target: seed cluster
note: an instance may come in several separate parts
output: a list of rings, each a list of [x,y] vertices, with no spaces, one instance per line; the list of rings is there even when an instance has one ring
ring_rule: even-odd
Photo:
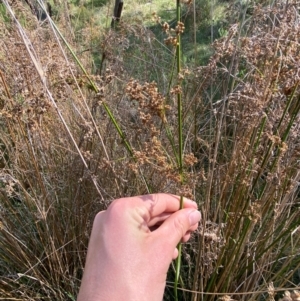
[[[135,137],[139,143],[138,150],[134,150],[135,163],[129,166],[138,172],[138,166],[152,171],[153,177],[160,179],[161,189],[174,192],[177,192],[186,196],[192,198],[191,187],[192,182],[196,179],[186,170],[187,183],[180,185],[181,182],[176,162],[168,154],[171,150],[171,146],[167,139],[159,138],[166,135],[164,132],[164,126],[168,121],[169,112],[171,108],[166,102],[165,97],[159,92],[156,83],[148,83],[140,84],[137,80],[132,80],[127,84],[126,93],[131,101],[133,106],[137,106],[136,117],[136,133]],[[185,166],[190,168],[196,164],[197,160],[193,153],[188,153],[184,157]],[[173,93],[178,93],[175,86]]]

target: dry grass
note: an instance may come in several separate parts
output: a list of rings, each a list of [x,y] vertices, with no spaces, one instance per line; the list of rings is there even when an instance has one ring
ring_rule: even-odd
[[[95,213],[105,208],[113,198],[159,191],[182,194],[197,200],[203,213],[203,222],[196,236],[184,248],[182,277],[185,290],[180,296],[181,300],[273,300],[280,297],[284,300],[295,300],[297,292],[282,294],[285,289],[299,286],[300,255],[299,250],[299,162],[300,152],[299,129],[300,91],[299,84],[300,38],[298,3],[279,3],[270,8],[254,7],[253,15],[228,29],[228,35],[213,43],[214,53],[207,66],[186,67],[179,78],[172,74],[174,49],[159,42],[151,31],[141,25],[121,24],[118,31],[103,30],[99,39],[100,47],[104,59],[100,74],[90,75],[99,92],[94,91],[89,80],[80,70],[64,45],[60,44],[49,24],[40,25],[21,2],[14,2],[13,9],[22,26],[3,20],[0,29],[0,224],[0,300],[75,300],[80,282],[91,222]],[[183,77],[184,184],[180,184],[178,165],[177,109],[175,105],[180,77]],[[86,70],[94,69],[91,53],[77,46],[77,41],[69,30],[71,23],[61,14],[58,23],[64,36],[73,47]],[[103,105],[108,106],[124,134],[122,140]],[[172,289],[166,290],[166,300],[172,299]],[[124,136],[130,145],[130,151],[123,145]],[[170,270],[170,280],[175,279]]]

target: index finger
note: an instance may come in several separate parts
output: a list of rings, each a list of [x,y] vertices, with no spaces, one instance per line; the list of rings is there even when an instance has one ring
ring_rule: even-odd
[[[172,213],[180,209],[180,196],[178,196],[171,194],[162,193],[158,193],[156,194],[152,194],[140,196],[136,197],[143,201],[143,203],[146,207],[149,213],[151,218],[155,217],[163,213]],[[192,208],[197,209],[197,203],[184,197],[183,198],[183,208]]]

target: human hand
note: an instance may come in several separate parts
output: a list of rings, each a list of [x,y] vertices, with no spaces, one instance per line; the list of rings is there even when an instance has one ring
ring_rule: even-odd
[[[162,301],[166,281],[167,271],[172,260],[178,256],[177,244],[181,241],[186,242],[189,238],[191,232],[197,229],[201,216],[196,203],[184,198],[183,209],[179,210],[179,197],[173,195],[160,193],[119,199],[112,202],[108,209],[97,214],[95,218],[89,243],[85,269],[77,301],[118,301],[122,300],[133,301]]]

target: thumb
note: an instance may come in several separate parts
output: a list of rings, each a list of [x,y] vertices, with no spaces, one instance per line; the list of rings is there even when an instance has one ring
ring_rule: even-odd
[[[201,213],[194,209],[183,209],[179,210],[174,213],[167,219],[164,222],[156,231],[159,236],[164,238],[164,240],[169,242],[169,247],[173,250],[185,235],[189,231],[193,231],[197,229],[198,223],[201,218]]]

